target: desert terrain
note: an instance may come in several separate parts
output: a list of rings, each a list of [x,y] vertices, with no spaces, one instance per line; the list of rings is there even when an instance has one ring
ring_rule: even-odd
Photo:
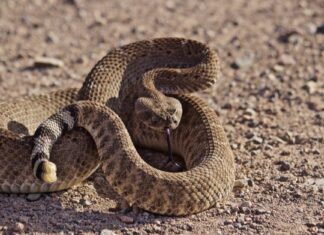
[[[39,195],[0,194],[0,233],[7,234],[135,234],[324,234],[324,0],[251,1],[247,0],[210,0],[194,1],[168,0],[164,1],[134,0],[98,0],[94,1],[78,0],[0,0],[0,102],[25,95],[40,94],[68,87],[79,87],[94,64],[111,49],[134,41],[159,37],[183,37],[197,40],[207,44],[218,53],[221,60],[222,75],[216,86],[197,94],[207,102],[220,117],[234,153],[236,165],[236,186],[230,199],[226,202],[199,214],[183,217],[169,217],[143,212],[124,214],[117,207],[121,199],[107,185],[101,172],[97,172],[82,184],[63,192]],[[40,66],[43,57],[51,59],[44,66]]]

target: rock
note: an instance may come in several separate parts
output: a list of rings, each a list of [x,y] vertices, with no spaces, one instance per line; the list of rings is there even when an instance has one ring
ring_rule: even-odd
[[[282,137],[281,137],[282,139],[290,144],[295,144],[295,137],[292,132],[287,131],[287,133],[286,131]]]
[[[246,201],[242,203],[241,206],[242,207],[251,207],[252,206],[252,202],[250,201]]]
[[[270,212],[263,209],[256,209],[255,212],[257,215],[268,214],[269,214],[272,212],[268,213]]]
[[[57,36],[52,32],[49,32],[46,36],[46,37],[45,41],[49,43],[55,43],[59,42],[59,40]]]
[[[36,201],[40,199],[42,195],[42,194],[35,193],[33,194],[28,194],[27,196],[27,200],[30,201]]]
[[[317,26],[313,23],[309,23],[307,24],[306,25],[306,29],[308,33],[312,34],[316,34],[317,32]]]
[[[310,81],[306,83],[302,88],[306,90],[309,94],[312,94],[316,92],[317,88],[317,83],[313,81]]]
[[[100,231],[100,235],[115,235],[116,233],[111,230],[107,229],[104,229]]]
[[[291,31],[289,31],[282,34],[278,37],[278,41],[282,42],[283,43],[293,43],[297,41],[297,40],[300,36],[300,35],[297,31],[293,30]]]
[[[273,66],[273,70],[279,73],[284,71],[284,67],[278,64]]]
[[[243,115],[245,115],[254,116],[252,117],[256,116],[256,112],[251,108],[247,108],[244,112]]]
[[[305,225],[308,227],[315,227],[316,225],[316,223],[312,222],[307,222]]]
[[[256,144],[262,144],[263,143],[263,139],[260,137],[254,136],[251,140]]]
[[[24,231],[25,227],[25,225],[24,224],[20,222],[16,222],[14,226],[13,231],[20,233],[22,233]]]
[[[131,224],[134,223],[134,218],[129,216],[124,215],[120,215],[118,216],[120,220],[120,221],[127,224]]]
[[[317,27],[316,33],[320,34],[324,34],[324,22],[323,24]]]
[[[234,227],[240,229],[242,228],[242,224],[237,222],[238,223],[234,223]]]
[[[280,155],[283,156],[288,156],[292,153],[288,150],[284,150],[280,152]]]
[[[246,179],[237,179],[239,180],[235,180],[234,185],[234,187],[240,188],[244,188],[244,187],[248,186],[248,183]]]
[[[318,148],[316,148],[312,150],[312,153],[318,155],[320,155],[321,152],[320,151]]]
[[[89,200],[85,199],[81,198],[83,199],[80,199],[79,203],[84,206],[88,206],[92,205],[92,202]]]
[[[171,0],[169,0],[165,2],[165,6],[167,10],[168,9],[170,11],[174,11],[176,6],[175,2]]]
[[[277,179],[278,181],[282,182],[286,182],[290,179],[289,178],[288,176],[279,176]]]
[[[232,68],[237,69],[245,68],[249,67],[253,64],[255,56],[254,53],[250,52],[248,52],[242,56],[237,58],[231,65]]]
[[[103,17],[100,11],[94,11],[94,20],[96,25],[106,25],[107,23],[106,19]]]
[[[324,178],[312,178],[308,179],[305,183],[307,185],[315,186],[319,188],[323,188],[324,190]]]
[[[225,109],[232,109],[233,107],[231,103],[228,102],[226,103],[220,108]]]
[[[315,225],[319,228],[324,228],[324,222],[320,223],[318,223]]]
[[[283,161],[281,162],[280,163],[280,167],[277,169],[280,171],[286,171],[290,170],[290,165],[287,163]]]
[[[284,65],[292,65],[296,64],[296,63],[295,59],[291,56],[287,54],[282,54],[279,60],[279,64]]]
[[[191,223],[187,223],[183,225],[183,229],[187,231],[192,231],[193,229],[193,225]]]
[[[224,221],[224,225],[228,225],[233,223],[233,220],[229,219]]]
[[[37,67],[62,67],[64,66],[64,62],[61,60],[55,58],[47,57],[36,57],[34,61],[34,66]]]

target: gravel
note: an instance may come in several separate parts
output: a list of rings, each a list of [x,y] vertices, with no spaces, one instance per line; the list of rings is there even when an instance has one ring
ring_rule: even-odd
[[[323,54],[324,37],[323,0],[250,1],[246,0],[194,1],[170,0],[166,1],[130,0],[120,1],[52,0],[44,2],[39,0],[5,1],[0,1],[0,87],[1,101],[25,95],[38,94],[73,86],[80,86],[93,65],[112,48],[138,40],[167,36],[176,36],[196,39],[207,44],[218,52],[221,61],[222,75],[216,86],[199,93],[219,115],[233,150],[236,164],[236,186],[228,201],[199,214],[185,217],[167,217],[144,212],[123,214],[119,211],[122,200],[105,182],[103,174],[99,171],[82,184],[66,191],[41,195],[0,195],[0,233],[77,234],[290,234],[314,234],[323,233],[324,209],[323,185],[324,173],[324,79]]]

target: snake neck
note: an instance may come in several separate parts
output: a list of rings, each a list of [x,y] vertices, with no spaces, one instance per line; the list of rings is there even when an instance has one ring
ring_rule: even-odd
[[[133,129],[133,124],[142,120],[137,120],[135,113],[135,103],[138,98],[149,98],[154,100],[157,102],[163,103],[165,99],[165,94],[158,90],[158,89],[155,85],[156,77],[150,75],[151,71],[144,74],[142,79],[138,79],[136,83],[131,87],[127,87],[123,92],[123,96],[121,96],[118,102],[117,108],[114,109],[124,122],[128,130]]]

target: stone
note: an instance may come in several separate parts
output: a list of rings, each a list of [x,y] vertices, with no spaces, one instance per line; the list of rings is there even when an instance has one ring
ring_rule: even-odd
[[[100,231],[100,235],[115,235],[116,233],[111,230],[107,229],[104,229]]]
[[[233,223],[234,222],[230,219],[224,221],[224,225],[228,225]]]
[[[273,70],[279,73],[284,71],[284,67],[278,64],[273,66]]]
[[[262,144],[263,143],[263,139],[260,137],[254,136],[252,139],[252,141],[256,144]]]
[[[280,167],[277,169],[280,171],[286,171],[290,170],[290,165],[287,163],[283,161],[281,162],[280,163]]]
[[[24,231],[25,227],[25,225],[24,224],[20,222],[16,222],[13,229],[15,232],[22,233]]]
[[[316,92],[317,88],[317,83],[314,81],[310,81],[306,83],[303,87],[303,89],[304,89],[310,94],[312,94]]]
[[[289,178],[288,176],[279,176],[277,179],[278,181],[282,182],[286,182],[290,179]]]
[[[256,211],[256,214],[260,215],[265,214],[266,214],[269,212],[263,209],[256,209],[255,213]]]
[[[284,65],[292,65],[296,64],[296,62],[294,58],[290,55],[286,54],[282,54],[279,60],[279,64]]]
[[[313,23],[309,23],[307,24],[306,25],[306,29],[308,33],[312,34],[316,34],[317,32],[317,26]]]
[[[90,200],[86,199],[80,199],[79,203],[84,206],[88,206],[92,205],[92,202]]]
[[[174,1],[170,0],[166,1],[165,4],[166,9],[168,9],[170,11],[174,11],[176,7],[176,5]]]
[[[30,201],[36,201],[40,199],[42,195],[43,194],[34,193],[32,194],[28,194],[27,196],[27,200]]]
[[[240,57],[236,58],[234,62],[231,65],[232,68],[236,69],[247,68],[251,66],[254,62],[255,56],[253,52],[248,52],[246,53]]]
[[[250,201],[244,201],[241,205],[241,207],[251,207],[252,206],[252,202]]]
[[[128,224],[130,224],[134,223],[134,218],[129,216],[123,215],[119,215],[118,218],[119,218],[121,222]]]
[[[62,67],[64,66],[64,62],[61,60],[55,58],[47,57],[38,57],[34,59],[34,66],[37,67],[41,68],[44,67]]]
[[[234,187],[240,188],[244,188],[244,187],[248,186],[248,183],[246,179],[237,179],[239,180],[235,180],[234,185]]]
[[[286,131],[282,137],[282,139],[290,144],[295,144],[295,137],[292,132],[287,131],[287,133]]]
[[[46,37],[45,41],[49,43],[55,43],[59,42],[59,41],[58,37],[54,33],[50,31],[46,36]]]
[[[324,22],[323,24],[317,27],[316,33],[319,34],[324,34]]]

